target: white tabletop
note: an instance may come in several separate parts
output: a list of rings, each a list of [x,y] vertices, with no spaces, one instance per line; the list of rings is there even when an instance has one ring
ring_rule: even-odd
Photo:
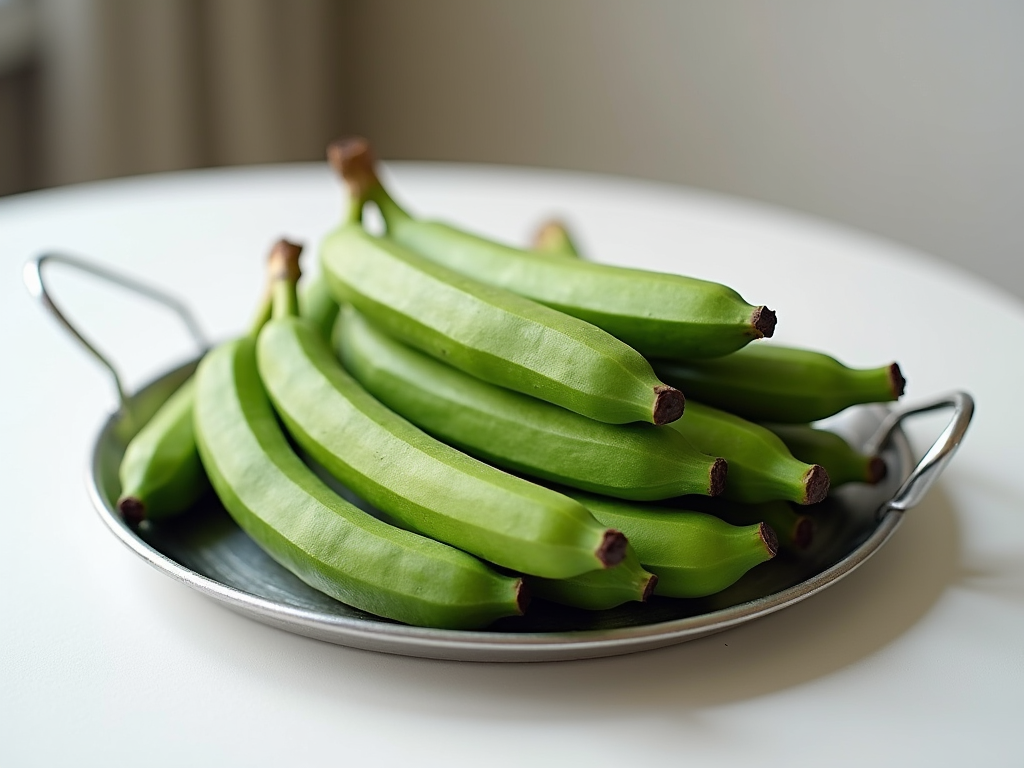
[[[908,379],[908,402],[957,388],[972,392],[979,408],[963,446],[941,479],[887,545],[861,569],[816,597],[735,630],[657,651],[594,661],[505,665],[429,661],[354,650],[296,636],[235,615],[151,568],[115,539],[91,508],[84,480],[91,443],[116,401],[109,380],[29,298],[19,274],[26,259],[45,249],[77,252],[185,296],[213,338],[245,328],[261,286],[266,250],[282,234],[314,246],[340,214],[341,192],[325,166],[317,164],[157,176],[42,192],[0,201],[0,308],[6,359],[0,429],[6,517],[0,543],[3,619],[0,623],[0,765],[482,765],[941,766],[1024,764],[1018,728],[1024,705],[1024,486],[1020,340],[1024,338],[1024,307],[996,287],[890,243],[790,213],[676,187],[563,173],[449,165],[393,164],[396,195],[418,213],[443,216],[497,237],[519,241],[548,213],[566,217],[593,258],[719,279],[779,313],[776,341],[821,348],[856,366],[899,360]],[[91,281],[54,275],[62,299],[138,384],[189,353],[188,339],[168,315]],[[918,447],[937,432],[938,422],[923,422],[912,432]]]

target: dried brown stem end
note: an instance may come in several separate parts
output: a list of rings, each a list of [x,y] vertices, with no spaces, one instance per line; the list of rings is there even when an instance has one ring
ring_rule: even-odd
[[[889,366],[889,377],[891,390],[893,395],[893,399],[899,399],[904,393],[906,384],[906,380],[902,373],[898,364],[894,362]]]
[[[711,467],[710,474],[709,496],[718,496],[725,490],[727,479],[728,464],[726,460],[722,458],[716,458]]]
[[[875,485],[887,476],[887,465],[881,457],[875,456],[870,458],[867,467],[866,477],[865,479],[868,484]]]
[[[759,528],[759,532],[762,540],[771,558],[773,558],[778,554],[779,546],[778,536],[772,527],[765,522],[761,522]]]
[[[142,501],[134,497],[124,497],[118,501],[118,508],[124,521],[131,525],[139,525],[145,518],[145,506]]]
[[[281,238],[273,245],[268,260],[268,277],[271,282],[282,281],[297,283],[301,274],[299,260],[302,250],[302,246]]]
[[[830,479],[826,470],[821,465],[812,465],[803,477],[805,490],[803,504],[814,504],[823,500],[826,496],[829,490],[830,484]]]
[[[624,559],[627,549],[627,539],[620,531],[613,529],[608,529],[604,534],[602,541],[596,552],[597,557],[604,567],[610,567],[618,564]]]
[[[366,200],[380,184],[376,171],[376,160],[370,144],[365,138],[357,136],[349,136],[336,139],[328,144],[327,157],[330,164],[347,186],[352,197],[359,200]]]
[[[648,602],[650,598],[654,593],[658,580],[658,576],[655,574],[651,574],[645,585],[641,598],[641,602]]]
[[[670,423],[682,417],[685,405],[685,399],[681,391],[667,385],[662,384],[654,387],[655,399],[653,410],[653,422],[656,426]]]
[[[758,306],[752,314],[750,322],[756,334],[756,338],[772,338],[777,322],[776,313],[765,306]]]

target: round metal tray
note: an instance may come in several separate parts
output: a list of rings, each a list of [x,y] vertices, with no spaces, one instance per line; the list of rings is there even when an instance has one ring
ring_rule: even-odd
[[[853,485],[840,488],[821,504],[806,509],[818,525],[814,546],[799,556],[784,554],[756,567],[729,589],[703,599],[654,598],[648,603],[595,612],[571,609],[535,600],[525,616],[501,620],[485,631],[458,631],[413,627],[383,619],[350,607],[316,591],[273,561],[233,522],[212,494],[180,518],[133,527],[124,523],[114,506],[119,493],[118,468],[127,442],[171,392],[193,372],[198,359],[169,372],[131,396],[126,393],[114,367],[62,316],[46,290],[42,269],[47,260],[65,263],[138,291],[179,311],[203,348],[206,344],[186,308],[172,297],[81,260],[49,253],[28,263],[24,274],[30,290],[113,375],[123,407],[110,417],[95,440],[89,477],[91,496],[102,520],[121,541],[155,568],[241,614],[291,632],[355,648],[430,658],[472,661],[552,661],[620,655],[683,642],[734,627],[792,605],[824,589],[859,567],[887,541],[900,524],[903,513],[921,499],[960,444],[974,409],[969,395],[957,391],[924,403],[893,410],[878,406],[855,407],[832,419],[830,426],[866,450],[880,450],[890,471],[879,486]],[[916,462],[900,424],[911,415],[943,408],[953,410],[949,424],[924,456]]]

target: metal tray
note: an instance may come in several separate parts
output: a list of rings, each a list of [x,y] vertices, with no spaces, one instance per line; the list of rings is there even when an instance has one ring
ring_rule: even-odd
[[[808,508],[818,527],[815,544],[799,557],[784,554],[755,568],[729,589],[705,599],[658,599],[595,613],[534,601],[525,616],[501,620],[485,631],[454,631],[407,626],[354,609],[311,588],[273,561],[233,522],[212,494],[183,516],[166,522],[127,526],[114,508],[119,492],[118,467],[127,442],[158,407],[193,371],[199,358],[170,371],[132,395],[128,395],[114,366],[65,319],[45,287],[44,264],[57,262],[98,276],[165,304],[181,316],[203,351],[208,345],[186,307],[169,295],[83,260],[59,254],[44,254],[26,264],[24,275],[29,291],[111,372],[123,406],[109,418],[94,442],[88,488],[101,519],[124,544],[158,570],[241,614],[291,632],[355,648],[436,659],[515,662],[565,660],[620,655],[675,644],[731,628],[790,606],[828,587],[864,563],[897,529],[905,512],[919,502],[959,446],[973,413],[973,400],[964,392],[953,392],[923,403],[892,409],[876,406],[853,407],[831,420],[830,426],[866,450],[880,450],[889,468],[886,480],[877,486],[850,485],[839,489],[821,504]],[[951,409],[950,423],[920,460],[916,461],[900,424],[910,416],[939,409]]]

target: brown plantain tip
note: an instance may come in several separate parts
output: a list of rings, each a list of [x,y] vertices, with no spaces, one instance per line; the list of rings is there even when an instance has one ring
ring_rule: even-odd
[[[610,567],[618,564],[624,559],[627,549],[627,539],[620,531],[613,529],[608,529],[604,533],[601,543],[596,552],[597,557],[604,567]]]
[[[772,338],[777,322],[776,313],[765,306],[758,306],[751,315],[751,324],[757,334],[757,338]]]
[[[145,506],[142,501],[134,497],[122,497],[117,504],[119,510],[124,521],[131,525],[139,525],[145,518]]]
[[[829,490],[830,484],[830,479],[826,470],[821,465],[813,465],[807,471],[804,476],[804,486],[805,490],[803,504],[814,504],[823,500],[826,496]]]
[[[664,384],[660,384],[654,387],[655,399],[653,410],[653,422],[656,426],[670,423],[678,419],[682,416],[685,406],[685,398],[679,390]]]
[[[878,456],[872,456],[868,462],[866,476],[866,482],[873,485],[884,479],[887,474],[887,466],[885,460]]]
[[[809,517],[801,515],[798,519],[794,528],[794,544],[798,550],[806,550],[811,544],[813,540],[815,526],[813,520]]]
[[[889,367],[889,375],[891,390],[893,395],[893,399],[897,399],[904,394],[906,384],[906,380],[902,373],[898,364],[894,362]]]
[[[380,184],[376,172],[376,160],[369,142],[365,138],[358,136],[346,136],[331,141],[327,147],[327,159],[334,170],[345,182],[351,194],[358,199],[365,199],[371,191]]]
[[[301,274],[299,266],[299,260],[302,250],[302,246],[282,238],[272,246],[268,261],[268,273],[271,281],[283,280],[290,282],[297,282]]]
[[[710,474],[709,496],[719,496],[725,489],[727,480],[728,464],[726,460],[720,457],[715,459],[711,467]]]
[[[641,602],[648,602],[650,598],[654,593],[658,580],[658,576],[652,573],[645,584],[641,598]]]
[[[779,544],[777,535],[773,528],[765,522],[761,522],[759,528],[759,532],[762,540],[769,554],[770,558],[774,558],[778,554]]]

